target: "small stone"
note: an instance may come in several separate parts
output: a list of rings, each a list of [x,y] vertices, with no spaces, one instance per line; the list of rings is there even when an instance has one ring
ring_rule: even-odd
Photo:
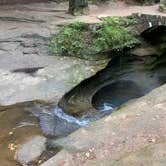
[[[46,147],[46,138],[42,136],[36,136],[34,137],[29,141],[19,147],[15,155],[15,159],[19,161],[20,163],[24,165],[28,164],[28,163],[33,161],[39,157],[45,149]]]
[[[14,132],[9,132],[9,135],[12,135],[13,133]]]
[[[148,142],[153,143],[157,142],[156,141],[156,139],[152,138],[148,140]]]
[[[13,143],[10,143],[8,146],[8,147],[11,151],[15,151],[17,147],[18,146]]]
[[[116,136],[115,132],[112,132],[113,137],[115,134]]]
[[[40,160],[39,159],[38,164],[41,164],[42,160]]]
[[[88,152],[93,152],[94,150],[94,148],[92,148],[88,150],[90,151]]]
[[[87,156],[85,157],[89,158],[90,157],[90,153],[88,152],[84,154]]]
[[[157,141],[154,139],[152,139],[151,142],[154,143]]]

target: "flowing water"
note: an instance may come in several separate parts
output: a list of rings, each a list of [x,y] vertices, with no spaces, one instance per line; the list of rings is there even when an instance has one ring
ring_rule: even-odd
[[[64,120],[68,122],[69,123],[73,123],[80,126],[86,126],[90,121],[87,119],[82,119],[76,118],[70,115],[69,115],[63,111],[63,109],[57,106],[56,106],[54,110],[54,112],[55,116],[59,117],[59,118]]]

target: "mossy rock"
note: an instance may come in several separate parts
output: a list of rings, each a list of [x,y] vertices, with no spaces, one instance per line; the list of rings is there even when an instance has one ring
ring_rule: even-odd
[[[135,24],[135,20],[121,17],[106,17],[101,23],[93,24],[88,24],[81,22],[75,22],[70,24],[63,27],[57,35],[53,37],[50,43],[50,47],[52,51],[55,55],[72,56],[73,56],[86,59],[92,59],[96,58],[96,55],[99,55],[102,59],[102,55],[107,52],[114,51],[120,51],[127,47],[128,48],[130,48],[134,46],[139,43],[138,39],[137,39],[129,33],[128,26]]]
[[[160,0],[126,0],[124,1],[128,4],[137,5],[152,5],[156,3],[160,2]]]

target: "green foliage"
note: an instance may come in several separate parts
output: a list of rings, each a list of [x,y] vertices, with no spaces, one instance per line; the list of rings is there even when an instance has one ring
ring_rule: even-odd
[[[115,26],[119,26],[128,27],[129,25],[133,25],[137,23],[137,22],[138,21],[133,18],[131,19],[123,17],[124,18],[120,17],[115,17],[117,16],[113,17],[109,17],[103,18],[104,22],[108,24],[108,25]]]
[[[150,5],[155,3],[155,1],[153,0],[141,0],[141,3],[145,5]]]
[[[118,17],[107,17],[100,23],[94,25],[90,25],[80,22],[75,22],[66,26],[65,25],[59,33],[59,34],[53,37],[51,41],[50,47],[53,52],[57,55],[73,56],[85,58],[85,56],[93,55],[94,54],[98,54],[109,51],[116,50],[121,50],[126,47],[132,47],[139,42],[137,39],[130,34],[127,28],[130,25],[135,23],[135,21],[131,19],[124,18]]]
[[[79,54],[81,54],[81,50],[83,49],[82,40],[80,33],[84,30],[85,24],[80,22],[77,22],[70,24],[64,27],[57,36],[53,37],[51,41],[50,46],[51,49],[55,54],[69,56],[73,56]]]
[[[109,50],[121,50],[125,47],[131,47],[138,43],[138,41],[136,38],[129,34],[127,27],[128,26],[134,23],[134,20],[132,20],[125,18],[122,19],[121,17],[106,17],[103,22],[97,25],[93,31],[93,36],[92,45],[91,43],[92,48],[98,52],[101,52]]]
[[[139,5],[137,4],[144,5],[152,5],[156,3],[156,0],[125,0],[125,2],[129,4],[136,5],[136,4]]]

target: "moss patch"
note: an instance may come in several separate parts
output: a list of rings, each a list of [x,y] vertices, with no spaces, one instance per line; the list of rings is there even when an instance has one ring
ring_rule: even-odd
[[[126,0],[124,1],[128,4],[137,5],[154,5],[157,1],[153,0]],[[158,2],[159,2],[160,1],[158,1]]]
[[[57,35],[53,37],[50,43],[50,47],[52,51],[55,55],[72,56],[74,56],[87,59],[93,59],[93,55],[97,54],[101,54],[110,51],[120,51],[125,48],[128,47],[132,47],[139,43],[138,39],[137,39],[129,33],[128,26],[135,23],[136,22],[132,19],[125,18],[119,17],[107,17],[100,23],[99,23],[92,25],[87,24],[82,22],[75,22],[68,25],[64,26],[61,30]]]

